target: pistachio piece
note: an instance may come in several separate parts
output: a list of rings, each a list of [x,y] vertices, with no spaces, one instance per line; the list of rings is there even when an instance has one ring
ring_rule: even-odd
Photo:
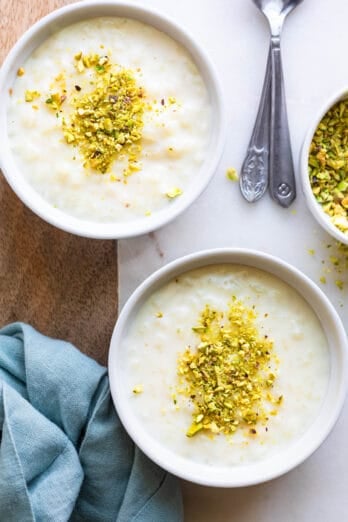
[[[197,434],[197,433],[203,429],[203,424],[201,423],[195,424],[197,423],[193,423],[188,429],[186,433],[187,438],[188,437],[192,437]]]
[[[133,394],[138,395],[136,394],[141,394],[143,391],[143,387],[142,385],[138,385],[133,388]]]
[[[228,168],[226,171],[226,177],[231,181],[238,181],[238,175],[236,169],[232,168]]]
[[[40,97],[41,95],[38,91],[34,90],[26,90],[25,93],[25,101],[27,102],[31,102]]]
[[[166,195],[168,199],[174,199],[179,196],[183,194],[183,192],[180,188],[176,187],[170,190],[171,191],[166,192]]]

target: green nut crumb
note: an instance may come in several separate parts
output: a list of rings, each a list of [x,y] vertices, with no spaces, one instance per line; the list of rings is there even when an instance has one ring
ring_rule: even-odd
[[[45,104],[52,110],[55,112],[57,118],[57,113],[59,117],[59,113],[56,111],[59,111],[62,105],[66,99],[66,95],[65,94],[61,94],[57,92],[53,92],[55,93],[51,93],[49,97],[45,100]]]
[[[177,197],[182,195],[183,193],[183,192],[180,188],[176,187],[170,190],[171,191],[166,192],[166,197],[169,199],[174,199]]]
[[[344,288],[344,284],[342,280],[336,280],[335,283],[337,287],[341,290],[345,289]]]
[[[226,177],[231,181],[238,181],[239,178],[236,169],[232,168],[228,168],[226,171]]]
[[[33,101],[41,96],[40,92],[39,92],[35,90],[26,90],[25,93],[25,101],[28,102],[33,102]]]
[[[187,431],[186,434],[187,437],[192,437],[197,434],[197,433],[203,429],[203,424],[201,423],[195,423],[190,426]]]

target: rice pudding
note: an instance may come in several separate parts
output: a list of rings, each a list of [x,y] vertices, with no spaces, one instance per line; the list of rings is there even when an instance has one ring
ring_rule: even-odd
[[[100,222],[124,222],[146,217],[172,204],[197,180],[209,140],[212,116],[208,92],[200,73],[186,49],[163,32],[135,20],[113,17],[103,17],[83,21],[69,26],[59,31],[37,48],[18,71],[18,76],[12,88],[8,110],[8,132],[12,151],[21,172],[38,193],[53,206],[78,219]]]
[[[127,387],[127,406],[139,420],[144,429],[150,436],[175,454],[198,463],[219,467],[252,463],[272,456],[286,448],[303,434],[317,416],[328,386],[330,369],[328,342],[317,317],[311,307],[293,288],[269,273],[250,267],[238,265],[213,265],[184,273],[152,294],[140,308],[122,343],[121,371],[125,376],[124,382]],[[209,404],[214,404],[213,414],[209,409]]]

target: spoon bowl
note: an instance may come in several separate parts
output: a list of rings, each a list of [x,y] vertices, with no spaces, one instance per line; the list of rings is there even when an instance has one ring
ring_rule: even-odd
[[[253,0],[254,4],[258,7],[269,21],[272,33],[273,35],[273,31],[272,29],[274,26],[279,28],[280,31],[285,19],[287,15],[304,0]]]

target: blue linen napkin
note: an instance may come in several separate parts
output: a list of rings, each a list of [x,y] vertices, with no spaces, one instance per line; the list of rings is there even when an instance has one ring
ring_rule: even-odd
[[[182,500],[178,481],[146,458],[127,436],[116,414],[111,400],[106,369],[81,353],[69,343],[45,337],[28,325],[16,323],[0,329],[0,522],[62,522],[67,520],[89,522],[178,522],[183,520]]]

